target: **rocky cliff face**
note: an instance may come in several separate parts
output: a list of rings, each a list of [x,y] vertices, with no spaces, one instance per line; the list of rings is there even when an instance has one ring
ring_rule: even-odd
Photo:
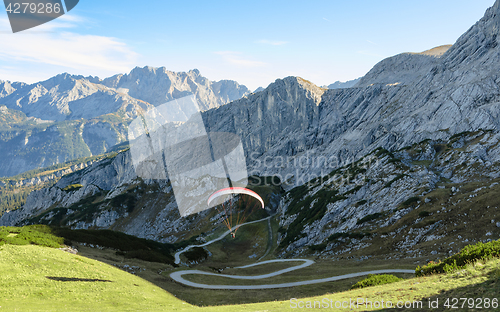
[[[307,139],[315,140],[315,138],[306,138],[301,135],[311,129],[318,129],[320,121],[320,102],[325,90],[316,86],[310,82],[298,77],[287,77],[269,85],[265,90],[248,96],[223,107],[207,111],[203,116],[207,129],[214,132],[221,131],[235,133],[241,137],[247,153],[257,153],[261,155],[270,150],[276,149],[283,141],[288,146],[280,150],[275,155],[293,154],[314,144]]]
[[[28,198],[26,203],[22,209],[16,210],[5,214],[3,219],[2,224],[16,224],[47,210],[55,205],[63,207],[67,207],[83,198],[93,195],[103,189],[110,190],[121,182],[125,183],[130,182],[130,172],[134,172],[130,168],[129,153],[121,153],[112,160],[108,159],[94,164],[84,169],[65,176],[52,187],[32,192]],[[75,184],[84,185],[80,189],[69,192],[63,191],[64,187]]]
[[[380,254],[397,251],[399,257],[418,257],[439,250],[439,254],[447,255],[460,247],[448,245],[451,241],[463,247],[470,241],[483,241],[500,237],[500,209],[496,194],[499,190],[500,172],[500,151],[498,145],[500,138],[498,131],[480,131],[457,134],[448,140],[425,140],[392,152],[383,149],[379,149],[355,162],[292,190],[284,198],[282,204],[279,241],[284,255],[291,254],[296,255],[309,252],[308,246],[316,246],[321,253],[332,255],[347,252],[355,254]],[[385,240],[384,244],[377,243],[381,238]]]
[[[18,187],[34,186],[43,184],[50,181],[55,180],[64,176],[92,165],[96,161],[90,160],[91,161],[86,161],[78,164],[72,165],[67,168],[58,169],[48,174],[44,174],[34,177],[25,179],[13,180],[7,180],[7,183],[0,180],[0,187],[8,184],[13,186],[17,188]]]

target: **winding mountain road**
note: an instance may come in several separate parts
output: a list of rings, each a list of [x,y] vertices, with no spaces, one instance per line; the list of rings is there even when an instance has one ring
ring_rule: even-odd
[[[184,275],[202,275],[222,277],[241,280],[255,280],[268,278],[290,272],[307,267],[315,263],[313,260],[305,259],[277,259],[258,262],[253,264],[237,267],[241,269],[248,268],[270,263],[285,262],[304,262],[298,265],[263,275],[247,276],[212,273],[198,270],[184,270],[171,273],[170,276],[175,281],[188,286],[206,289],[231,290],[269,289],[290,287],[314,284],[334,281],[372,274],[397,273],[406,273],[413,274],[414,270],[397,269],[375,270],[346,274],[338,276],[294,282],[274,284],[254,285],[215,285],[203,284],[189,281],[183,278]],[[203,247],[220,240],[232,232],[228,230],[219,237],[215,239],[200,245],[190,245],[175,254],[175,263],[180,264],[180,255],[193,247]],[[234,228],[245,225],[260,222],[265,220],[269,220],[272,216],[266,218],[241,224]]]
[[[178,252],[174,255],[175,260],[175,264],[179,264],[181,262],[180,259],[180,255],[185,252],[192,248],[197,247],[202,247],[206,246],[223,239],[226,236],[231,233],[231,230],[227,230],[227,231],[222,234],[222,235],[215,239],[200,245],[190,245]],[[265,220],[267,220],[274,216],[275,215],[271,215],[265,218],[253,221],[244,223],[237,225],[233,228],[233,230],[237,229],[242,226],[245,225],[261,222]]]

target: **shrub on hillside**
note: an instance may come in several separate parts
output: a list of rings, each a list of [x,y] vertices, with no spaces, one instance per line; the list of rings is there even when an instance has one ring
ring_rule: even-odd
[[[138,259],[150,262],[166,263],[170,263],[172,262],[171,257],[170,255],[167,256],[157,251],[153,250],[132,250],[125,252],[121,251],[117,251],[116,254],[119,255],[123,255],[124,257],[129,259],[132,258]]]
[[[390,181],[386,183],[384,187],[387,188],[391,187],[393,183],[405,177],[407,175],[403,174],[399,174],[399,175],[395,177],[395,178]]]
[[[479,260],[486,260],[500,257],[500,240],[484,243],[480,242],[474,245],[469,245],[465,247],[458,253],[439,262],[430,262],[422,267],[418,266],[415,271],[416,277],[420,276],[450,272],[463,268],[468,264],[476,262]]]
[[[174,244],[162,243],[125,234],[120,232],[108,230],[74,230],[67,228],[54,228],[54,232],[65,238],[67,246],[73,242],[77,242],[98,245],[104,247],[113,248],[118,250],[128,257],[138,258],[148,261],[163,262],[174,265],[174,259],[170,252],[195,241],[196,236],[189,240]]]
[[[43,246],[47,247],[58,248],[62,247],[64,239],[53,234],[51,229],[49,227],[42,225],[29,225],[31,226],[17,227],[0,227],[0,245],[6,244],[17,245],[26,245],[30,244]]]
[[[355,203],[355,207],[358,207],[365,204],[366,202],[367,204],[367,200],[361,200]]]
[[[358,220],[356,224],[358,225],[367,222],[377,219],[383,215],[380,213],[375,213],[366,216]]]
[[[195,262],[200,261],[204,259],[208,258],[208,253],[201,247],[194,247],[184,253],[184,256],[189,260],[187,261]]]
[[[344,232],[339,232],[333,234],[328,237],[328,241],[334,241],[342,237],[342,238],[361,239],[365,237],[365,236],[369,236],[372,234],[368,232],[363,233],[357,232],[348,233]]]
[[[423,218],[429,216],[430,214],[429,212],[424,210],[425,211],[420,211],[418,215],[419,215],[419,217]]]
[[[334,241],[342,237],[345,238],[347,238],[349,234],[344,232],[336,232],[338,233],[334,233],[328,237],[328,241]]]
[[[387,284],[397,282],[402,280],[404,280],[393,275],[388,274],[376,275],[369,274],[368,277],[358,282],[351,287],[351,289],[363,288],[373,286]]]
[[[411,197],[409,198],[405,201],[402,203],[403,208],[404,207],[408,207],[414,204],[419,201],[419,197]]]
[[[83,187],[83,185],[81,184],[73,184],[69,185],[63,188],[62,190],[66,192],[69,192],[77,190]]]
[[[308,246],[309,250],[313,252],[317,251],[321,251],[325,249],[327,247],[327,243],[324,243],[320,244]]]

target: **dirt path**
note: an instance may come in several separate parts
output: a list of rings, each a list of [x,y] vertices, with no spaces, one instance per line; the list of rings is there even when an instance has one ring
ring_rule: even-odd
[[[180,264],[181,260],[180,259],[180,255],[185,252],[192,248],[197,247],[202,247],[206,246],[223,239],[223,238],[231,233],[231,232],[232,231],[228,230],[227,231],[217,238],[203,244],[197,245],[190,245],[178,252],[174,255],[175,260],[175,264]],[[264,221],[265,220],[271,220],[269,219],[275,215],[271,215],[263,219],[253,221],[240,224],[234,227],[233,230],[245,225],[251,224]]]
[[[266,257],[269,253],[272,247],[273,243],[273,236],[271,224],[271,220],[269,217],[268,222],[268,245],[266,250],[263,256],[260,257],[257,261],[257,262]]]
[[[245,276],[221,274],[211,273],[198,270],[190,270],[178,271],[170,274],[170,277],[176,281],[185,285],[193,287],[207,289],[230,290],[270,289],[277,288],[283,288],[306,285],[328,282],[362,276],[370,274],[403,273],[414,273],[414,270],[395,269],[377,270],[367,271],[336,276],[325,278],[294,282],[275,284],[253,285],[211,285],[198,283],[189,281],[183,278],[183,275],[188,275],[193,274],[223,277],[242,280],[254,280],[267,278],[279,275],[288,272],[303,268],[308,266],[314,264],[314,261],[306,259],[280,259],[276,260],[272,260],[256,263],[249,266],[241,267],[242,268],[274,262],[305,261],[303,264],[263,275],[251,276]]]
[[[302,264],[298,265],[266,274],[253,276],[246,276],[222,274],[211,273],[198,270],[184,270],[171,273],[170,277],[174,280],[185,285],[198,288],[209,289],[221,289],[226,290],[241,289],[245,290],[252,289],[265,289],[282,288],[306,285],[321,283],[340,280],[372,274],[399,273],[414,273],[414,270],[394,269],[379,270],[367,271],[336,276],[319,279],[315,279],[303,281],[275,284],[253,285],[211,285],[198,283],[189,281],[183,278],[184,275],[191,275],[195,274],[222,277],[233,279],[246,280],[257,280],[272,277],[297,270],[311,265],[315,263],[313,260],[305,259],[274,259],[234,268],[249,268],[269,263],[284,262],[305,262]],[[175,254],[175,263],[180,264],[180,255],[193,247],[201,247],[206,246],[222,239],[232,232],[228,230],[219,237],[215,239],[200,245],[190,245]],[[270,220],[273,215],[263,219],[241,224],[235,227],[236,228],[245,225],[259,222],[267,220],[270,240],[265,254],[259,260],[267,255],[272,245],[272,230]]]

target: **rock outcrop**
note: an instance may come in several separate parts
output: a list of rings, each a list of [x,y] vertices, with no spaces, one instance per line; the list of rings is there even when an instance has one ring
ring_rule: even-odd
[[[11,94],[18,89],[26,85],[25,84],[20,82],[16,82],[12,83],[9,81],[1,81],[0,79],[0,98],[6,97],[7,96]]]
[[[463,239],[486,240],[488,230],[495,232],[495,238],[500,236],[500,232],[495,230],[495,224],[489,220],[499,218],[498,202],[493,196],[500,188],[497,187],[500,176],[500,135],[498,131],[478,131],[456,135],[449,140],[425,140],[392,152],[382,149],[378,149],[358,161],[305,184],[293,190],[283,199],[280,224],[282,228],[279,240],[282,244],[284,254],[298,254],[309,251],[307,246],[323,244],[327,254],[335,254],[340,246],[345,249],[345,242],[354,251],[367,247],[375,242],[380,237],[363,238],[363,233],[391,233],[386,240],[392,240],[393,248],[399,249],[402,258],[425,253],[420,243],[431,241],[425,248],[429,248],[439,238],[449,238],[466,224],[470,224],[474,231],[460,230]],[[431,222],[422,222],[430,214],[434,215]],[[482,200],[473,200],[481,190]],[[467,214],[476,216],[466,219]],[[467,223],[457,222],[463,218]],[[449,218],[440,219],[440,214]],[[318,213],[307,214],[310,210]],[[447,253],[450,247],[444,246]],[[323,209],[317,209],[323,204]]]

